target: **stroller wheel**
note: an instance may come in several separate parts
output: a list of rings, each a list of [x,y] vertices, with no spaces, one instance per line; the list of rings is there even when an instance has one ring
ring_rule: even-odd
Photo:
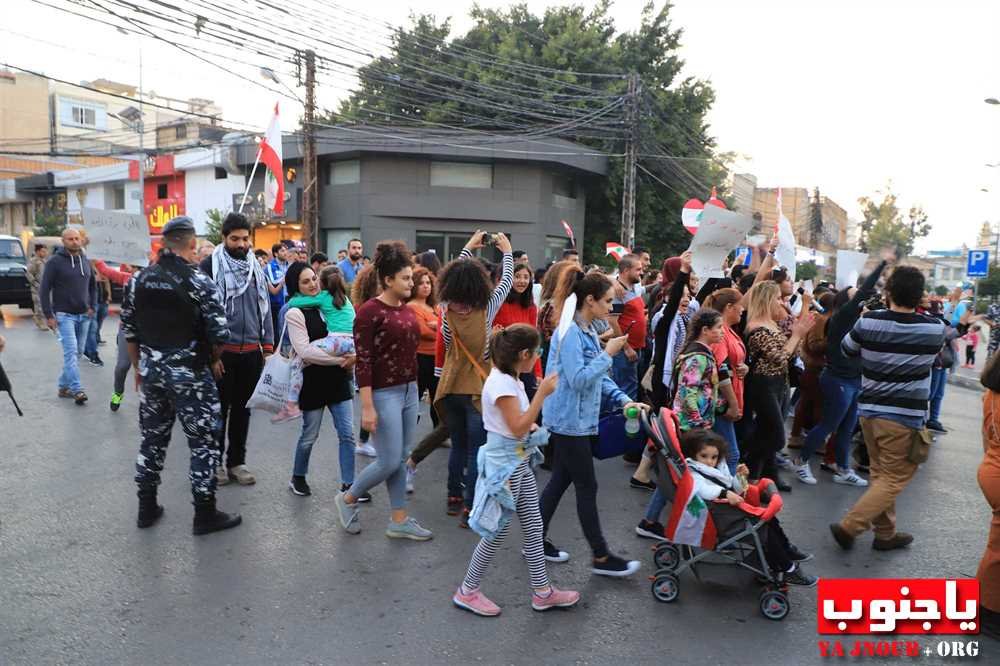
[[[787,616],[790,611],[790,602],[787,595],[780,591],[770,591],[766,590],[759,596],[759,605],[761,613],[768,619],[775,621],[783,620]]]
[[[664,573],[656,575],[652,582],[651,590],[655,599],[664,603],[670,603],[676,600],[679,595],[679,580],[673,573]]]
[[[653,559],[657,569],[675,570],[678,566],[681,559],[679,551],[675,545],[668,543],[659,543],[655,549]]]

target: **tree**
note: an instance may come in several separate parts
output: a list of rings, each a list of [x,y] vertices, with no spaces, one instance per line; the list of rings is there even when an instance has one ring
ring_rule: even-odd
[[[812,280],[818,275],[819,271],[815,261],[809,261],[805,262],[800,262],[796,264],[796,280]]]
[[[51,237],[60,236],[66,227],[65,214],[51,209],[40,209],[36,211],[34,223],[34,232],[36,236]]]
[[[636,212],[636,243],[650,248],[654,255],[677,254],[688,246],[691,239],[680,223],[680,210],[689,197],[707,199],[712,185],[722,185],[726,172],[724,157],[716,156],[714,139],[709,135],[706,115],[715,97],[709,84],[690,77],[679,79],[683,63],[678,54],[681,31],[670,27],[668,3],[657,11],[651,2],[644,7],[640,25],[635,32],[617,33],[609,13],[611,0],[601,0],[591,11],[579,6],[552,7],[538,17],[522,4],[499,10],[475,6],[471,11],[473,28],[449,41],[450,23],[427,15],[413,17],[411,27],[396,32],[391,52],[361,68],[360,87],[341,105],[338,113],[328,112],[320,122],[413,124],[443,132],[450,128],[513,133],[546,131],[545,115],[594,110],[594,95],[611,100],[627,93],[626,77],[594,75],[636,73],[642,78],[639,111],[639,153],[672,156],[643,159],[637,175]],[[604,243],[620,236],[623,159],[611,157],[607,178],[587,184],[584,261],[597,264],[604,255]],[[559,135],[613,156],[625,153],[625,133],[611,122],[562,131]],[[524,112],[542,115],[537,121]]]
[[[222,227],[224,216],[221,210],[213,208],[206,210],[206,216],[207,218],[205,239],[216,245],[222,243]]]
[[[1000,296],[1000,265],[996,264],[990,264],[989,269],[988,276],[979,280],[978,285],[978,295],[981,296],[991,297]]]
[[[888,187],[880,203],[869,197],[860,197],[859,202],[862,208],[861,237],[859,243],[860,250],[864,252],[874,252],[886,247],[896,247],[897,257],[904,257],[912,252],[916,239],[926,237],[930,232],[931,224],[927,222],[927,214],[918,206],[911,207],[905,220],[897,207],[897,198]]]

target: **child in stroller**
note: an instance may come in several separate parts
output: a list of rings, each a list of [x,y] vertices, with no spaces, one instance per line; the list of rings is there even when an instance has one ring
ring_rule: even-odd
[[[747,475],[746,465],[738,465],[736,477],[730,474],[726,461],[727,446],[724,439],[711,430],[694,429],[680,435],[680,444],[695,483],[695,493],[706,502],[720,541],[733,536],[741,530],[745,519],[745,513],[735,508],[744,502],[748,489],[757,490],[752,486],[744,486],[741,478]],[[764,553],[768,564],[774,572],[780,574],[785,583],[810,587],[815,586],[819,578],[804,571],[799,563],[812,559],[812,555],[800,550],[790,542],[780,524],[778,517],[774,516],[761,531]],[[766,499],[766,490],[760,499]]]

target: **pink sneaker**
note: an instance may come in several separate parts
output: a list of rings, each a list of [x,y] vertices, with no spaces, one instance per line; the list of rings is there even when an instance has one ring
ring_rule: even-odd
[[[488,617],[500,615],[501,608],[486,597],[477,589],[468,594],[463,594],[461,585],[453,596],[453,602],[457,607],[462,608],[478,615]]]
[[[293,404],[287,404],[280,409],[280,411],[271,418],[271,423],[281,423],[293,420],[302,417],[302,413],[299,407]]]
[[[545,597],[540,596],[536,593],[532,593],[532,608],[537,611],[544,611],[553,608],[566,608],[571,607],[577,604],[580,598],[580,594],[576,591],[560,590],[554,586],[550,586],[551,591],[549,595]]]

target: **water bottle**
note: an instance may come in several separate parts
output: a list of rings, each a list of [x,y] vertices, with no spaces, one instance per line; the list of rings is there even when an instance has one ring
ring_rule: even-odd
[[[636,437],[640,430],[639,414],[640,410],[634,406],[630,406],[623,412],[626,418],[625,429],[627,435],[632,438]]]

